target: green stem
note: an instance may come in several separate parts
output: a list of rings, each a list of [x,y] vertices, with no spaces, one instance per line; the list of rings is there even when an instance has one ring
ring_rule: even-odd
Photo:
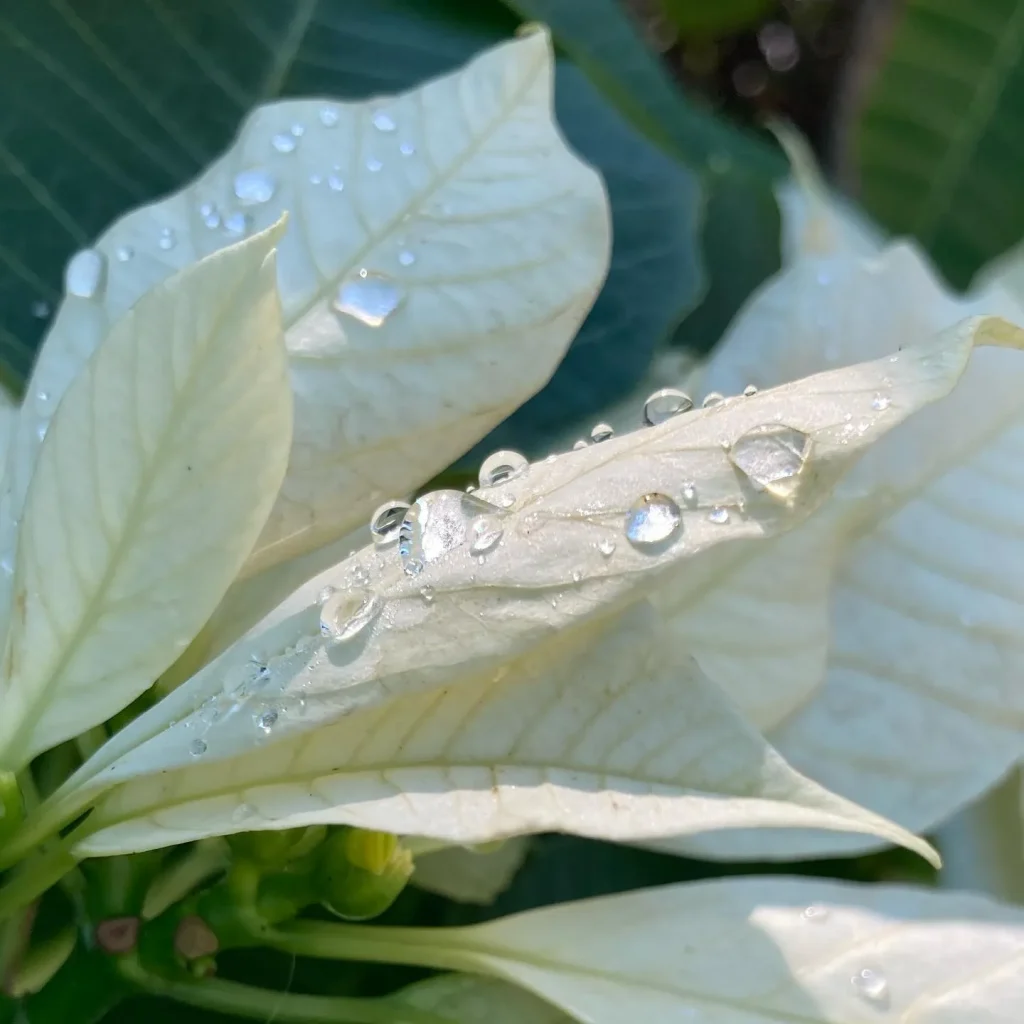
[[[89,808],[100,795],[99,791],[85,792],[73,792],[60,800],[48,799],[40,805],[37,812],[28,817],[20,829],[0,848],[0,869],[7,869],[33,852],[41,845],[58,833],[63,826]]]
[[[472,954],[459,949],[452,939],[463,930],[456,928],[399,928],[299,920],[254,934],[253,942],[296,955],[325,959],[339,959],[400,964],[478,973],[482,970]]]
[[[163,996],[194,1007],[265,1021],[270,1020],[308,1024],[438,1024],[451,1024],[450,1020],[425,1011],[407,1007],[382,999],[366,999],[330,996],[317,996],[271,990],[213,978],[191,981],[170,981],[145,972],[135,960],[127,959],[120,966],[121,975],[149,994]]]
[[[0,889],[0,920],[4,919],[30,903],[77,867],[77,861],[66,844],[62,843],[46,850],[34,859],[27,861]]]

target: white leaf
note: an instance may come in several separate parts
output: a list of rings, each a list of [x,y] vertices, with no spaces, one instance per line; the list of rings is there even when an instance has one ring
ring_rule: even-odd
[[[81,855],[105,855],[163,846],[216,834],[332,823],[471,844],[522,834],[557,831],[614,840],[646,839],[722,827],[784,825],[869,830],[930,856],[927,844],[859,811],[792,772],[667,638],[655,609],[642,601],[614,621],[568,629],[510,665],[449,687],[401,697],[260,750],[256,741],[263,719],[242,718],[254,750],[210,768],[199,759],[194,767],[147,775],[114,789],[89,816],[75,849]],[[202,741],[215,756],[218,735],[212,727]],[[174,737],[194,750],[188,729]]]
[[[450,960],[456,956],[464,967],[523,985],[585,1024],[621,1024],[626,1021],[719,1024],[868,1024],[889,1020],[929,1024],[1018,1024],[1024,999],[1024,911],[979,896],[893,886],[855,886],[819,880],[753,877],[654,888],[536,910],[467,929],[431,930],[436,948]]]
[[[208,729],[209,759],[243,753],[252,747],[251,716],[277,703],[276,736],[309,732],[352,711],[402,694],[450,685],[460,678],[493,671],[574,623],[605,613],[664,587],[658,598],[672,612],[703,598],[714,583],[757,552],[757,541],[782,532],[812,510],[863,449],[919,406],[949,392],[975,341],[1016,345],[1021,333],[1001,321],[982,319],[899,354],[673,418],[660,425],[539,463],[514,479],[471,495],[439,491],[422,499],[421,514],[431,514],[430,557],[448,545],[451,549],[410,576],[394,548],[361,552],[303,586],[246,637],[111,740],[62,791],[61,797],[79,789],[121,757],[121,763],[96,783],[189,764],[187,730]],[[812,451],[788,503],[759,490],[729,459],[732,443],[776,422],[805,433]],[[677,532],[660,544],[631,546],[624,533],[626,518],[638,500],[656,491],[679,506]],[[350,605],[357,627],[352,642],[334,643],[321,634],[320,592],[327,585],[338,588],[333,600]],[[478,558],[466,535],[483,499],[504,529],[499,543]],[[871,404],[884,378],[893,400],[882,409]],[[302,698],[304,715],[289,712]],[[222,714],[237,705],[241,713]]]
[[[824,674],[789,680],[793,692],[809,694],[823,680],[823,692],[770,735],[784,756],[810,777],[917,832],[929,831],[995,783],[1021,754],[1024,723],[1024,490],[1020,453],[1024,444],[1024,359],[1014,352],[977,351],[954,394],[904,424],[872,449],[844,483],[865,511],[852,522],[826,507],[820,514],[833,517],[840,549],[829,609],[832,641]],[[841,246],[825,256],[807,252],[756,296],[707,366],[706,386],[727,390],[747,381],[769,385],[822,368],[832,360],[848,361],[914,341],[968,313],[997,311],[1024,322],[1024,311],[999,286],[961,301],[946,293],[914,246],[900,243],[871,258]],[[838,854],[871,846],[861,838],[763,832],[700,837],[679,847],[703,855],[757,859]],[[818,571],[813,550],[800,554],[796,536],[776,565],[790,574]],[[754,661],[751,673],[777,668],[777,660]],[[770,607],[764,606],[763,632],[772,626]]]
[[[453,1024],[571,1024],[572,1018],[526,991],[496,979],[455,974],[447,974],[422,982],[404,989],[389,998],[399,1013],[402,1006],[436,1013]]]
[[[530,841],[524,837],[514,837],[499,843],[498,849],[451,847],[416,856],[412,881],[420,888],[460,902],[489,905],[510,885],[527,855]]]
[[[19,538],[13,620],[4,661],[4,703],[0,739],[6,765],[19,768],[33,755],[108,718],[142,692],[189,644],[240,568],[265,521],[284,475],[289,447],[292,409],[271,250],[281,231],[269,231],[201,261],[146,295],[118,322],[66,394],[44,443],[27,498]]]
[[[295,400],[294,442],[284,487],[245,572],[250,572],[343,535],[364,522],[383,499],[408,493],[454,460],[548,380],[598,292],[609,262],[610,216],[601,177],[568,150],[552,117],[552,51],[547,33],[536,33],[486,52],[463,69],[399,96],[349,103],[293,99],[260,107],[247,118],[233,147],[183,191],[122,217],[95,244],[106,266],[104,285],[91,298],[67,297],[32,374],[31,392],[48,396],[45,410],[31,403],[19,430],[12,510],[19,505],[36,456],[36,432],[109,326],[158,281],[229,242],[235,227],[262,228],[289,210],[289,229],[279,248],[278,272]]]

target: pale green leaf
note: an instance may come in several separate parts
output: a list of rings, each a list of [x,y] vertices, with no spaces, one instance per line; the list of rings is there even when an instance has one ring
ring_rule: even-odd
[[[511,883],[529,851],[529,840],[524,837],[514,837],[498,844],[497,849],[481,848],[451,847],[416,856],[412,882],[421,888],[457,901],[485,905],[491,904]]]
[[[1024,1001],[1024,911],[974,895],[894,886],[859,887],[821,880],[753,877],[647,889],[540,909],[470,928],[429,931],[432,946],[448,961],[522,985],[584,1024],[620,1024],[628,1020],[665,1024],[872,1024],[883,1019],[929,1024],[1017,1024]],[[401,930],[374,929],[374,937],[402,944]]]
[[[455,974],[448,974],[421,982],[402,990],[390,998],[399,1013],[402,1006],[436,1013],[456,1024],[570,1024],[572,1018],[523,989],[496,979]]]
[[[648,839],[717,828],[775,825],[867,830],[929,856],[928,845],[837,799],[790,770],[666,635],[659,615],[642,601],[612,623],[600,622],[565,631],[512,663],[451,686],[394,699],[278,743],[258,744],[261,719],[240,713],[252,749],[211,769],[199,756],[194,767],[146,775],[114,789],[88,817],[75,850],[82,855],[105,855],[163,846],[216,834],[332,823],[471,844],[522,834],[557,831],[615,840]],[[215,723],[203,733],[194,721],[183,732],[173,728],[156,741],[195,744],[197,736],[216,757],[220,735]]]
[[[243,564],[274,502],[287,465],[292,409],[272,252],[282,232],[273,229],[202,260],[147,294],[116,324],[68,390],[46,436],[26,500],[18,540],[12,623],[4,660],[4,710],[0,732],[4,763],[17,769],[33,755],[108,718],[146,689],[190,642]]]
[[[233,147],[184,190],[123,217],[95,245],[107,262],[105,289],[93,299],[70,298],[61,306],[29,387],[48,401],[32,405],[19,433],[12,509],[16,509],[35,461],[36,432],[110,324],[156,282],[228,242],[243,216],[257,229],[291,212],[277,263],[296,409],[293,448],[284,487],[245,570],[249,573],[350,532],[384,499],[408,493],[454,460],[547,381],[579,327],[602,283],[610,254],[609,210],[600,176],[568,150],[552,117],[552,57],[547,34],[537,33],[488,51],[461,70],[399,96],[346,104],[317,100],[279,102],[259,108],[246,120]],[[334,308],[335,301],[358,313],[370,287],[391,311],[378,327]]]
[[[892,357],[831,372],[705,409],[536,464],[519,477],[473,495],[493,502],[503,527],[502,539],[479,563],[465,535],[468,523],[462,492],[438,492],[423,500],[444,527],[434,536],[452,549],[417,575],[407,575],[395,548],[361,551],[303,586],[241,641],[116,736],[62,792],[69,795],[126,754],[114,774],[119,778],[189,764],[187,732],[212,718],[208,759],[232,756],[252,748],[252,718],[280,703],[274,736],[309,732],[353,711],[407,693],[429,690],[496,669],[567,627],[658,591],[658,601],[670,615],[703,598],[712,584],[758,552],[758,542],[787,529],[816,506],[865,447],[920,406],[950,391],[975,341],[1017,344],[1019,333],[1000,320],[978,320]],[[751,429],[780,421],[809,435],[812,453],[789,504],[760,491],[732,464],[726,449]],[[638,497],[660,491],[680,505],[680,529],[665,544],[633,548],[624,535],[625,516]],[[321,635],[320,592],[327,585],[338,588],[334,598],[356,604],[373,598],[379,614],[368,616],[353,642],[334,644]],[[893,397],[883,409],[872,402],[880,388]]]
[[[861,511],[850,519],[840,502],[821,511],[835,528],[839,556],[829,606],[831,643],[825,673],[789,676],[794,707],[824,685],[822,693],[770,734],[780,751],[802,771],[838,792],[919,832],[930,830],[996,782],[1021,754],[1024,726],[1024,481],[1019,470],[1024,433],[1024,360],[1015,352],[977,351],[954,393],[894,431],[869,453],[840,488]],[[804,252],[756,297],[716,352],[705,375],[706,386],[727,391],[749,381],[766,385],[911,342],[970,313],[998,312],[1024,322],[1024,311],[999,282],[960,300],[944,290],[916,249],[902,242],[868,257],[838,228],[827,250]],[[861,839],[760,832],[701,837],[685,847],[698,853],[750,859],[826,855],[864,847]],[[777,562],[780,573],[820,573],[813,546],[800,553],[798,536]],[[795,643],[793,653],[810,670],[814,660]],[[762,632],[771,630],[771,607],[763,604]],[[745,707],[742,691],[730,688]]]

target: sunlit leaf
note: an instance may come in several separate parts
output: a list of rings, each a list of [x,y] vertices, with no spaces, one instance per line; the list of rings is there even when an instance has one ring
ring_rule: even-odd
[[[641,601],[611,625],[602,622],[567,631],[496,671],[436,691],[412,694],[348,716],[328,726],[261,749],[257,736],[271,732],[263,711],[243,719],[253,750],[210,769],[199,756],[194,767],[144,776],[113,791],[87,820],[76,848],[83,855],[108,854],[162,846],[215,834],[331,823],[470,844],[521,834],[558,831],[609,839],[633,840],[747,825],[783,825],[868,830],[928,854],[928,846],[834,798],[788,768],[669,639],[651,606]],[[210,728],[198,742],[216,753],[216,732]]]
[[[290,443],[292,406],[271,251],[282,233],[272,229],[197,263],[147,294],[115,325],[66,394],[42,446],[19,529],[12,624],[4,660],[4,708],[0,736],[4,763],[17,769],[33,755],[108,718],[142,692],[187,646],[241,567],[272,506],[285,471]]]
[[[886,1018],[933,1024],[974,1021],[1017,1024],[1024,995],[1024,977],[1018,967],[1024,955],[1024,911],[974,895],[892,886],[859,887],[814,879],[738,878],[698,884],[662,887],[545,908],[469,928],[417,932],[447,961],[521,985],[585,1024],[615,1024],[635,1020],[673,1022],[699,1020],[704,1024],[865,1024]],[[290,948],[316,953],[317,924],[294,926]],[[373,929],[373,938],[400,945],[405,937],[400,930]]]
[[[13,510],[28,484],[41,425],[110,323],[154,283],[245,232],[291,213],[289,231],[281,242],[278,272],[295,404],[295,430],[289,469],[280,497],[245,569],[247,573],[345,534],[364,521],[384,497],[403,494],[445,467],[547,381],[593,302],[609,264],[609,213],[601,178],[567,148],[552,116],[552,60],[547,35],[538,33],[488,51],[461,70],[406,94],[350,104],[311,100],[281,102],[258,108],[249,116],[232,148],[183,191],[122,217],[95,244],[105,264],[105,287],[90,300],[69,298],[60,309],[31,381],[31,391],[48,397],[29,405],[15,448]]]

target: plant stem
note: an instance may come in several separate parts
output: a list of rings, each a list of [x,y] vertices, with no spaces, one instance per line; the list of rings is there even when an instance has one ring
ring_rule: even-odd
[[[41,853],[37,858],[27,861],[0,890],[0,920],[4,919],[31,902],[77,867],[77,861],[66,844],[60,843]]]
[[[279,950],[297,955],[326,959],[341,959],[412,965],[438,969],[481,973],[481,967],[472,954],[458,948],[450,939],[462,929],[410,928],[385,927],[299,920],[264,931],[252,936],[254,944],[268,945]]]
[[[56,835],[65,824],[89,808],[100,792],[88,792],[84,795],[74,792],[59,800],[51,798],[43,801],[36,812],[29,816],[21,827],[0,849],[0,869],[7,869],[34,851],[47,840]]]
[[[452,1024],[449,1020],[428,1012],[405,1006],[386,999],[364,999],[347,997],[317,996],[271,990],[213,978],[191,981],[170,981],[148,973],[134,960],[126,959],[120,966],[121,975],[144,991],[196,1007],[264,1021],[299,1022],[306,1024],[419,1024]]]

